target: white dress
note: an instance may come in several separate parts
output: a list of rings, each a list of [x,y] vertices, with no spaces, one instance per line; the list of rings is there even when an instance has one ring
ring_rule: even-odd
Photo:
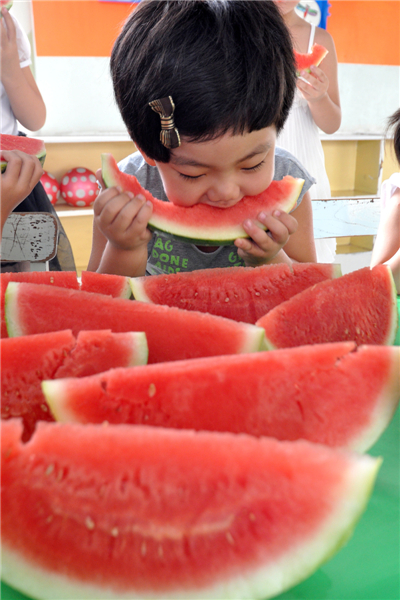
[[[0,98],[1,102],[0,125],[1,134],[18,135],[18,123],[13,112],[5,89],[2,83],[0,81]],[[16,39],[20,63],[20,67],[24,68],[31,65],[31,49],[28,37],[16,18],[12,14],[11,16],[14,22],[16,29]]]
[[[284,127],[277,139],[277,146],[284,148],[293,154],[316,180],[316,184],[311,187],[309,191],[311,199],[325,199],[331,197],[330,183],[325,168],[325,159],[319,130],[313,118],[307,102],[297,88],[296,90],[295,99]],[[326,263],[334,261],[336,250],[336,238],[331,238],[315,240],[318,262]],[[312,24],[310,35],[308,51],[310,53],[314,40],[316,26]]]

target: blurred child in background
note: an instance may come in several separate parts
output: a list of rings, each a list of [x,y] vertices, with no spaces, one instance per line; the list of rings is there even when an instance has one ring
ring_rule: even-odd
[[[381,190],[381,218],[376,239],[373,248],[371,263],[371,267],[384,263],[390,266],[393,273],[398,294],[400,294],[400,172],[396,172],[387,180],[382,183]],[[394,150],[397,160],[400,166],[400,108],[390,118],[388,124],[388,131],[394,127]]]
[[[46,122],[46,106],[31,70],[31,50],[29,39],[16,18],[4,7],[1,9],[0,28],[0,55],[1,81],[0,85],[1,105],[1,134],[26,135],[19,131],[19,124],[31,131],[38,131]],[[1,212],[1,232],[8,214],[12,209],[21,212],[47,212],[53,214],[57,219],[59,231],[57,254],[50,262],[50,270],[76,270],[71,247],[60,221],[40,181],[43,170],[38,160],[18,152],[14,153],[4,153],[4,158],[11,161],[6,170],[1,176],[2,207]],[[1,271],[13,271],[27,268],[27,264],[2,262]]]
[[[298,158],[303,165],[316,180],[310,191],[311,199],[325,199],[331,197],[330,185],[325,167],[325,159],[320,137],[319,129],[328,134],[336,133],[341,123],[341,111],[338,82],[336,49],[331,35],[324,29],[310,24],[295,12],[298,0],[274,0],[279,9],[290,32],[295,50],[304,54],[310,52],[314,42],[323,46],[329,51],[319,67],[311,67],[311,72],[302,72],[298,78],[295,98],[288,118],[277,139],[277,146],[284,148]],[[318,262],[334,262],[336,247],[336,239],[316,240]]]

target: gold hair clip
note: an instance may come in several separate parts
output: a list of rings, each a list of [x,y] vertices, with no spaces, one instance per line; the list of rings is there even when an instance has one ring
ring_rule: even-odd
[[[175,106],[171,96],[149,102],[149,106],[160,115],[161,123],[160,142],[167,148],[172,149],[180,146],[181,144],[179,133],[175,126],[173,115],[175,108]]]

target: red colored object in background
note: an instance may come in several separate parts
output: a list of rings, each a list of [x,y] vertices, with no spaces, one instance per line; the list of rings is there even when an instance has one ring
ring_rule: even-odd
[[[55,176],[45,171],[40,180],[49,199],[51,204],[55,205],[60,196],[60,184],[55,177]]]
[[[77,167],[66,172],[61,181],[61,195],[65,202],[73,206],[80,207],[90,206],[93,203],[99,192],[99,188],[95,174],[90,170],[83,167]]]

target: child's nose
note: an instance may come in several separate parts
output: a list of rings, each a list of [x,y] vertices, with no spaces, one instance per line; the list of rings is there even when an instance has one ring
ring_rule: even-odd
[[[220,203],[227,202],[231,202],[240,199],[240,188],[235,182],[231,181],[222,181],[217,183],[210,188],[208,192],[208,197],[211,202]]]

